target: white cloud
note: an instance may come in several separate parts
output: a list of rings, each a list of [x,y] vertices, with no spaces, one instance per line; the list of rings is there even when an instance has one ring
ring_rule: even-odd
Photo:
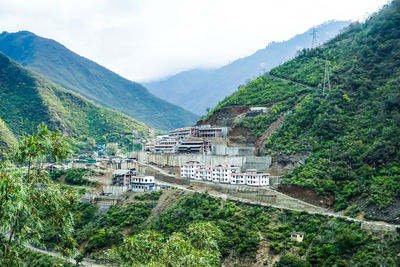
[[[265,46],[270,42],[288,39],[294,35],[305,31],[311,27],[332,19],[341,20],[359,20],[383,6],[388,0],[220,0],[69,0],[0,0],[0,26],[7,31],[29,30],[41,36],[54,39],[75,52],[95,61],[132,80],[139,81],[160,78],[187,69],[197,67],[212,67],[221,66],[231,60],[248,55]]]

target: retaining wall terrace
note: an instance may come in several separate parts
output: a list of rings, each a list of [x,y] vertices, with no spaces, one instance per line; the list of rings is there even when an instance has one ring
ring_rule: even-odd
[[[302,210],[304,209],[318,212],[325,210],[322,208],[316,207],[307,203],[297,200],[275,191],[268,187],[254,187],[246,185],[239,185],[225,184],[201,181],[186,179],[188,178],[183,178],[172,175],[167,175],[159,171],[156,167],[138,163],[136,165],[136,169],[140,172],[154,176],[156,180],[178,185],[185,186],[193,185],[203,190],[208,190],[220,193],[230,197],[237,198],[246,199],[250,201],[257,201],[276,206],[286,207],[286,208]],[[272,177],[272,180],[278,180],[280,177]]]
[[[131,157],[136,159],[141,162],[150,163],[154,163],[160,166],[165,166],[178,167],[182,164],[188,161],[193,160],[200,161],[206,165],[210,165],[215,166],[220,164],[227,163],[238,166],[241,166],[242,170],[243,171],[247,169],[257,169],[261,171],[267,171],[271,164],[272,158],[268,156],[263,157],[249,156],[233,156],[211,155],[189,154],[166,154],[154,153],[142,151],[136,151],[131,153]]]

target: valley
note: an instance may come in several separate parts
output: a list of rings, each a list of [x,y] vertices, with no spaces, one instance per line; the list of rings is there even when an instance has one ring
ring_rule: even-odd
[[[44,38],[27,31],[0,33],[0,266],[217,266],[232,267],[243,266],[299,267],[325,266],[400,266],[400,0],[394,0],[361,22],[329,21],[283,42],[275,42],[251,55],[217,69],[191,69],[160,81],[144,83],[150,89],[124,78],[100,65],[73,52],[54,40]]]

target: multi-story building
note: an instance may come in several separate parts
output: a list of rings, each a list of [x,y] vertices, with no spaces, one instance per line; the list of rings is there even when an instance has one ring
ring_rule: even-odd
[[[200,126],[188,127],[171,130],[169,135],[171,138],[178,139],[183,139],[187,137],[211,138],[218,138],[225,137],[227,133],[227,127],[212,127],[209,125],[202,125]]]
[[[201,138],[221,138],[226,136],[227,132],[227,127],[212,127],[208,125],[203,125],[199,127],[194,127],[193,131],[193,136]]]
[[[193,127],[184,127],[186,128],[182,128],[171,130],[169,134],[169,135],[171,138],[178,139],[180,140],[186,138],[184,137],[188,137],[192,136],[192,133]]]
[[[205,167],[197,169],[195,169],[195,180],[211,181],[212,179],[212,171],[211,167],[207,166],[205,166]]]
[[[133,169],[131,170],[115,170],[112,175],[112,185],[121,186],[128,186],[130,182],[130,178],[131,176],[136,174],[136,173]]]
[[[270,174],[268,173],[259,172],[255,169],[249,169],[244,173],[236,173],[232,174],[232,183],[239,184],[244,184],[254,186],[260,186],[269,185],[269,180]]]
[[[127,188],[127,190],[137,192],[143,192],[152,190],[155,186],[155,180],[153,176],[146,176],[132,169],[128,170],[117,170],[113,172],[112,177],[112,185],[118,186],[122,186]]]
[[[225,137],[227,133],[227,127],[212,127],[208,125],[204,125],[200,126],[181,128],[170,131],[169,135],[165,135],[159,136],[155,139],[151,140],[144,144],[143,149],[145,151],[159,153],[174,153],[197,154],[206,154],[210,153],[211,149],[211,145],[208,139],[211,138],[218,138]]]
[[[157,144],[164,145],[172,145],[176,146],[179,142],[179,141],[171,139],[167,139],[159,141],[159,143]]]
[[[218,183],[230,183],[231,178],[231,174],[236,173],[240,171],[240,168],[236,166],[227,164],[223,164],[219,165],[210,167],[212,171],[212,177],[211,181]]]
[[[196,169],[200,169],[204,168],[204,164],[199,162],[200,161],[189,161],[181,165],[180,169],[181,177],[192,179],[195,179],[196,176],[195,171]]]
[[[156,153],[175,153],[177,151],[177,147],[175,145],[169,144],[156,144],[154,147],[153,152]]]
[[[132,176],[130,180],[130,184],[128,188],[129,189],[134,192],[144,192],[152,190],[155,188],[155,178],[152,176]]]
[[[207,154],[210,150],[210,144],[208,141],[204,140],[183,140],[177,147],[177,149],[178,153],[193,154]]]
[[[240,168],[236,166],[228,164],[223,164],[215,166],[206,166],[198,161],[190,161],[186,163],[181,165],[181,177],[197,180],[210,181],[217,183],[236,184],[240,185],[261,186],[269,185],[269,180],[270,174],[268,173],[259,172],[255,169],[249,169],[244,173],[240,173]]]
[[[154,152],[154,148],[156,144],[152,142],[150,142],[145,144],[144,143],[143,149],[144,151],[153,152]]]

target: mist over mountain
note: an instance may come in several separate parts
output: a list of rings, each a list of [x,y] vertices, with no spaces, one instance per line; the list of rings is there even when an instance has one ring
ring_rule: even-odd
[[[310,48],[312,45],[312,37],[313,27],[304,33],[295,36],[288,41],[280,42],[273,42],[266,47],[247,57],[241,58],[229,64],[217,69],[195,69],[182,72],[168,78],[159,81],[149,82],[144,84],[149,90],[153,94],[172,103],[179,105],[188,110],[197,114],[201,115],[206,113],[207,108],[211,108],[218,104],[222,99],[236,91],[238,86],[285,62],[295,56],[296,52],[304,48]],[[317,35],[316,44],[321,44],[332,38],[336,35],[345,27],[351,23],[348,21],[330,21],[315,27]]]
[[[152,127],[165,130],[192,124],[196,121],[197,116],[179,107],[152,95],[148,90],[141,85],[126,79],[94,62],[83,57],[71,51],[61,44],[53,40],[43,38],[27,31],[21,31],[16,33],[3,32],[0,36],[0,51],[29,69],[43,76],[51,81],[90,99],[101,105],[124,113]]]

